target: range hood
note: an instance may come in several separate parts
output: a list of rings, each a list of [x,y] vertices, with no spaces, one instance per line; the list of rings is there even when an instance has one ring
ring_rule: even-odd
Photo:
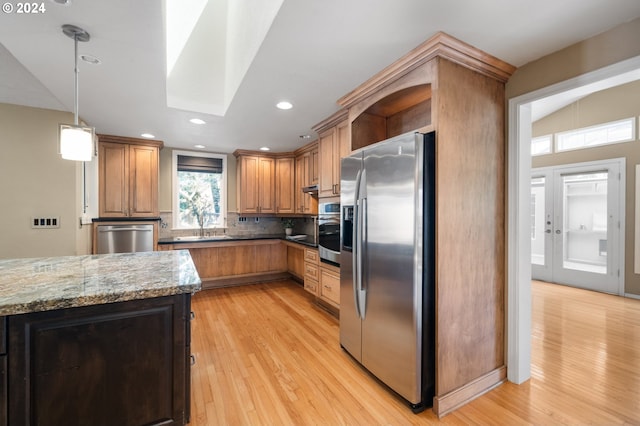
[[[318,186],[319,185],[315,184],[313,185],[302,187],[302,192],[307,193],[313,195],[317,195],[318,193]]]

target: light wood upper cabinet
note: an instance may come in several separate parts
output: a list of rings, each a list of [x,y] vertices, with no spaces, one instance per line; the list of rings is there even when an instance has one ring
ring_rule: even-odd
[[[276,213],[275,178],[275,159],[270,157],[247,155],[237,155],[238,160],[237,169],[237,189],[238,213],[245,214],[272,213]]]
[[[312,197],[309,193],[302,192],[302,188],[313,184],[312,178],[313,170],[313,156],[312,151],[307,151],[297,156],[295,160],[296,176],[295,190],[296,204],[296,213],[307,214],[317,214],[318,210],[317,198]]]
[[[318,152],[318,184],[319,186],[318,197],[332,197],[340,194],[340,176],[341,158],[347,155],[351,152],[351,148],[349,126],[349,122],[345,119],[346,115],[346,111],[340,111],[313,128],[319,133]]]
[[[296,213],[296,203],[294,190],[295,186],[295,159],[291,157],[276,158],[276,213],[286,214],[287,213]]]
[[[158,184],[159,152],[163,142],[104,135],[99,135],[99,217],[130,217],[134,218],[159,216],[158,201]]]
[[[316,147],[310,151],[310,169],[311,171],[310,176],[311,180],[311,184],[318,184],[319,180],[319,151],[316,143]]]

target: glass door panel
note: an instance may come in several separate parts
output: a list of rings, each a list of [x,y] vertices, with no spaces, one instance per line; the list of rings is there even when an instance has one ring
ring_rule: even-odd
[[[532,169],[531,192],[531,260],[532,278],[610,293],[619,294],[623,292],[624,226],[621,214],[624,210],[624,178],[625,162],[623,158],[595,162],[581,163],[536,169]]]
[[[607,200],[608,172],[595,171],[587,173],[561,176],[563,199],[563,245],[564,249],[562,263],[563,268],[600,274],[607,274],[607,233],[608,223]]]

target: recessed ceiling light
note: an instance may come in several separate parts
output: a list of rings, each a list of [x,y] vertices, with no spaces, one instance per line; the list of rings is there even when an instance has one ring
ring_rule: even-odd
[[[205,147],[204,145],[198,144],[193,146],[196,148],[199,149],[204,149]]]
[[[263,151],[268,151],[271,149],[268,147],[261,147],[260,150]]]
[[[307,139],[311,138],[311,135],[306,134],[304,135],[300,135],[299,138],[303,139]]]
[[[146,138],[150,139],[155,138],[155,135],[148,133],[144,133],[140,135],[144,138]]]
[[[277,102],[276,107],[283,110],[287,110],[292,108],[293,106],[290,102],[286,101],[282,101],[278,103]]]
[[[189,120],[191,123],[201,125],[207,123],[203,120],[198,118],[193,118]]]
[[[93,65],[97,65],[101,63],[101,60],[97,58],[94,56],[86,54],[84,54],[79,57],[85,62]]]
[[[71,4],[71,0],[51,0],[52,3],[55,3],[61,5],[67,6]]]

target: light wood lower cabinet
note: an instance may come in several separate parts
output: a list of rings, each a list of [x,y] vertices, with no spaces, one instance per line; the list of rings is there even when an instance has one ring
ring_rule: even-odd
[[[320,262],[317,248],[303,246],[293,242],[273,239],[267,240],[182,243],[178,244],[158,244],[158,250],[169,250],[188,249],[202,281],[203,289],[284,279],[293,277],[304,282],[304,289],[332,308],[334,312],[338,311],[340,300],[340,269],[335,266]]]
[[[318,295],[319,281],[319,270],[318,261],[319,257],[317,249],[305,248],[305,258],[304,289],[312,294],[316,296]]]
[[[319,270],[319,285],[318,296],[322,301],[326,302],[335,307],[338,308],[340,303],[340,272],[339,268],[328,264],[321,263]]]
[[[303,280],[304,276],[304,248],[298,244],[292,243],[287,241],[283,241],[282,244],[286,246],[287,254],[287,269],[289,273],[299,280]]]
[[[203,289],[258,282],[268,280],[282,279],[288,277],[287,256],[287,249],[280,240],[252,240],[248,241],[205,242],[171,245],[172,249],[188,249],[201,279]],[[163,249],[167,249],[166,245],[159,245]]]

